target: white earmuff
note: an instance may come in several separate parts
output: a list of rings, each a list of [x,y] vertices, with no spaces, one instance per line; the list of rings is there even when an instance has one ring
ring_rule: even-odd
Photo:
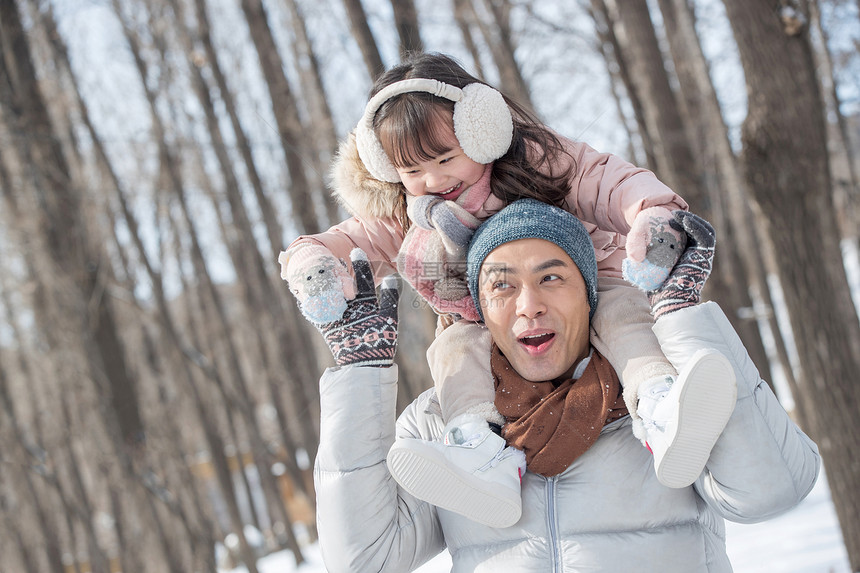
[[[393,83],[378,92],[367,104],[363,116],[356,129],[356,142],[359,155],[367,170],[374,178],[388,182],[400,182],[400,177],[381,145],[373,129],[373,121],[376,113],[387,100],[400,94],[412,92],[426,92],[455,102],[453,116],[454,132],[465,154],[477,163],[487,164],[503,156],[511,145],[513,134],[513,122],[510,110],[500,92],[484,84],[472,83],[462,89],[433,79],[415,78]]]

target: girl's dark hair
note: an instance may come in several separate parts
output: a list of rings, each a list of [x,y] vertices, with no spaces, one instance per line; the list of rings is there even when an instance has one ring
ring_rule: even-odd
[[[564,148],[559,138],[529,111],[503,94],[505,100],[511,110],[514,126],[511,146],[505,154],[494,162],[490,184],[492,193],[507,204],[521,198],[531,198],[562,207],[570,190],[569,179],[575,169],[575,160]],[[409,92],[391,98],[380,107],[374,118],[374,129],[383,147],[396,166],[411,165],[431,159],[448,150],[441,137],[440,120],[452,121],[454,102],[422,92]],[[388,70],[377,79],[371,91],[371,97],[390,84],[401,80],[415,78],[430,78],[461,88],[472,83],[484,83],[466,72],[461,65],[449,56],[436,53],[420,53],[408,56],[402,63]],[[559,162],[561,155],[566,155],[570,162]],[[568,166],[558,173],[559,164]]]

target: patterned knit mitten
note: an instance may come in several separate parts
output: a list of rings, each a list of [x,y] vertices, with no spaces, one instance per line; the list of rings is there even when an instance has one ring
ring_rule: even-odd
[[[665,282],[684,249],[686,237],[669,210],[663,207],[653,207],[641,211],[634,220],[626,242],[627,257],[622,263],[622,271],[625,279],[646,292],[654,290]]]
[[[648,294],[652,315],[657,319],[661,316],[700,303],[701,291],[711,271],[715,245],[715,233],[713,228],[708,222],[694,214],[684,211],[677,210],[672,212],[674,217],[687,234],[687,246],[665,283]]]
[[[290,289],[296,298],[302,314],[312,323],[327,323],[341,318],[347,307],[347,302],[355,297],[355,290],[352,278],[343,262],[335,257],[326,247],[313,245],[300,245],[297,249],[280,253],[279,260],[281,267],[281,277],[289,283]]]
[[[370,264],[363,250],[355,248],[350,255],[355,277],[356,297],[348,302],[341,319],[315,326],[322,334],[332,353],[338,366],[364,366],[387,367],[393,363],[396,349],[398,319],[397,314],[398,292],[395,276],[388,276],[383,279],[378,300],[374,287],[374,281]]]

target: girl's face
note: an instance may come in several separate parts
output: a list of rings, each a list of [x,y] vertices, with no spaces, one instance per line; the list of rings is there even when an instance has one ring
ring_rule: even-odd
[[[398,166],[397,170],[408,194],[415,196],[437,195],[447,200],[455,200],[467,189],[476,183],[484,173],[485,165],[475,162],[464,153],[455,135],[451,124],[448,121],[438,134],[440,139],[449,149],[429,160],[420,161],[415,164]]]

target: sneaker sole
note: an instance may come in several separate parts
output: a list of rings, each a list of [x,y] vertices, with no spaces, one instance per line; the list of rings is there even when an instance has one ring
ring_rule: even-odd
[[[498,484],[492,484],[471,475],[456,471],[447,459],[435,451],[418,451],[396,442],[388,453],[387,460],[389,471],[400,486],[417,498],[439,507],[459,514],[479,523],[496,528],[508,527],[516,523],[521,515],[521,500],[518,493],[515,500],[508,496],[499,495],[499,490],[508,489]],[[488,486],[492,487],[495,491],[489,491]]]
[[[736,403],[737,389],[734,372],[728,360],[718,352],[706,350],[695,353],[689,365],[678,376],[685,381],[679,397],[678,423],[672,440],[656,469],[657,477],[662,484],[671,488],[684,488],[695,482],[701,474],[709,458],[712,449],[732,414]]]

